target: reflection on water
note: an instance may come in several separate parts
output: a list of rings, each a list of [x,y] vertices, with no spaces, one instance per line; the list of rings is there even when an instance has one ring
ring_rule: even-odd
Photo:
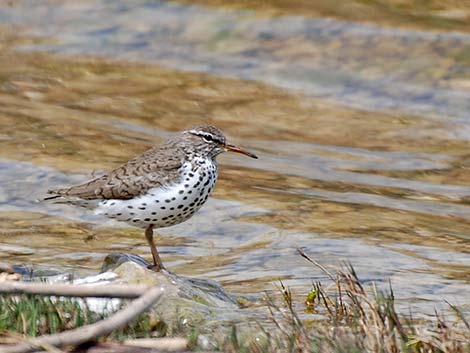
[[[57,53],[102,55],[133,60],[147,60],[180,70],[189,70],[207,72],[212,74],[258,80],[321,97],[327,97],[346,105],[370,109],[400,109],[407,113],[416,112],[464,118],[469,116],[470,107],[468,77],[470,34],[453,32],[443,33],[378,27],[374,25],[356,24],[328,19],[310,19],[292,16],[286,17],[262,18],[248,11],[231,12],[209,8],[156,1],[139,1],[128,4],[124,1],[111,1],[101,0],[51,5],[47,2],[25,1],[24,6],[13,7],[3,12],[0,21],[18,24],[28,29],[30,34],[55,38],[54,42],[40,45],[35,44],[31,49],[52,51]]]
[[[443,298],[458,305],[469,305],[466,296],[470,289],[470,182],[468,158],[469,137],[468,54],[469,34],[390,29],[330,20],[289,17],[262,18],[251,12],[233,12],[158,2],[137,2],[131,7],[120,1],[48,2],[25,2],[11,8],[1,8],[0,17],[4,26],[0,40],[5,49],[0,58],[0,260],[88,273],[99,268],[103,257],[111,251],[133,252],[148,258],[148,249],[141,231],[97,217],[81,209],[37,202],[50,187],[73,184],[112,168],[181,129],[205,121],[221,127],[234,142],[255,150],[261,159],[252,160],[229,155],[220,156],[221,176],[213,198],[190,222],[158,231],[165,263],[178,274],[216,279],[233,291],[254,294],[273,289],[278,279],[305,295],[312,280],[325,280],[323,274],[295,253],[299,246],[324,266],[336,266],[343,261],[351,262],[366,282],[375,281],[386,288],[390,278],[401,309],[406,313],[410,305],[421,313],[433,313],[434,307],[443,307]],[[123,59],[135,59],[133,63],[75,57],[64,58],[18,50],[18,44],[33,50],[45,49],[68,54],[96,54]],[[272,87],[265,83],[302,90],[306,96]],[[23,38],[12,32],[13,24],[25,30]],[[28,38],[32,34],[46,37],[40,40]],[[153,64],[179,69],[173,71]]]

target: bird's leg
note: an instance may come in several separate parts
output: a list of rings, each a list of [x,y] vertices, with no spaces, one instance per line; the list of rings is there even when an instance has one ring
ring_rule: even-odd
[[[145,231],[145,235],[148,243],[150,247],[153,259],[154,264],[152,267],[154,270],[158,272],[164,269],[165,269],[163,265],[159,255],[153,239],[153,225],[149,225],[146,229]]]

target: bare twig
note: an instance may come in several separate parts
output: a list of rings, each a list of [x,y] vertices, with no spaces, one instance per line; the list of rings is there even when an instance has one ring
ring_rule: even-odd
[[[89,348],[85,350],[80,350],[81,353],[162,353],[162,349],[131,346],[121,344],[117,343],[102,343],[104,344],[99,344]],[[189,353],[189,351],[183,350],[179,350],[178,353]],[[216,353],[214,352],[197,351],[203,353]]]
[[[67,331],[52,335],[44,335],[36,338],[34,344],[30,343],[21,343],[14,346],[0,347],[0,353],[26,353],[35,351],[42,347],[47,346],[61,347],[68,346],[75,346],[108,334],[115,330],[120,329],[140,314],[148,309],[160,299],[163,291],[160,287],[152,287],[145,292],[145,294],[132,302],[125,308],[109,317],[96,323]]]
[[[138,347],[151,348],[166,352],[181,352],[187,349],[188,345],[188,341],[186,338],[178,337],[163,337],[161,338],[143,338],[127,340],[124,341],[123,344],[129,346]]]
[[[27,343],[34,345],[35,343],[36,338],[34,337],[22,335],[18,333],[10,331],[2,331],[1,334],[6,336],[4,337],[9,337],[10,339],[8,343],[10,344]],[[65,353],[64,351],[48,344],[43,344],[41,348],[44,349],[44,352],[51,353]],[[2,350],[2,346],[0,344],[0,352],[4,352]]]
[[[135,286],[125,285],[83,285],[61,284],[38,283],[32,282],[0,282],[0,294],[34,294],[47,296],[80,297],[96,297],[119,298],[127,298],[132,299],[141,296],[148,288],[148,286],[142,285]]]

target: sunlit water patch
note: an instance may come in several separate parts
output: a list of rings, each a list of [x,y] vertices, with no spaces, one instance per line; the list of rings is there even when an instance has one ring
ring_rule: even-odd
[[[280,16],[268,18],[249,11],[232,11],[155,1],[137,1],[133,2],[99,0],[78,2],[48,2],[26,1],[10,8],[2,8],[0,20],[27,29],[28,34],[50,38],[46,43],[23,47],[25,49],[42,50],[73,55],[100,55],[129,60],[148,61],[181,70],[200,71],[218,75],[258,80],[319,97],[332,99],[345,105],[375,110],[391,109],[409,113],[422,113],[442,117],[469,118],[470,105],[469,62],[470,35],[466,33],[425,31],[388,28],[367,24],[358,24],[329,19]],[[468,129],[462,132],[468,139]]]

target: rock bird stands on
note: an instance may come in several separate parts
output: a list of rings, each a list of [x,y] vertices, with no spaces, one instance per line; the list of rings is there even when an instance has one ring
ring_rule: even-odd
[[[159,271],[164,268],[153,239],[153,229],[176,225],[188,219],[206,202],[216,183],[218,172],[216,157],[221,153],[227,151],[240,153],[257,159],[257,156],[239,147],[227,143],[224,134],[218,128],[208,125],[202,125],[182,132],[158,146],[152,148],[121,166],[102,176],[80,185],[49,191],[53,196],[44,199],[85,207],[93,210],[97,214],[143,228],[152,253],[155,271]]]

